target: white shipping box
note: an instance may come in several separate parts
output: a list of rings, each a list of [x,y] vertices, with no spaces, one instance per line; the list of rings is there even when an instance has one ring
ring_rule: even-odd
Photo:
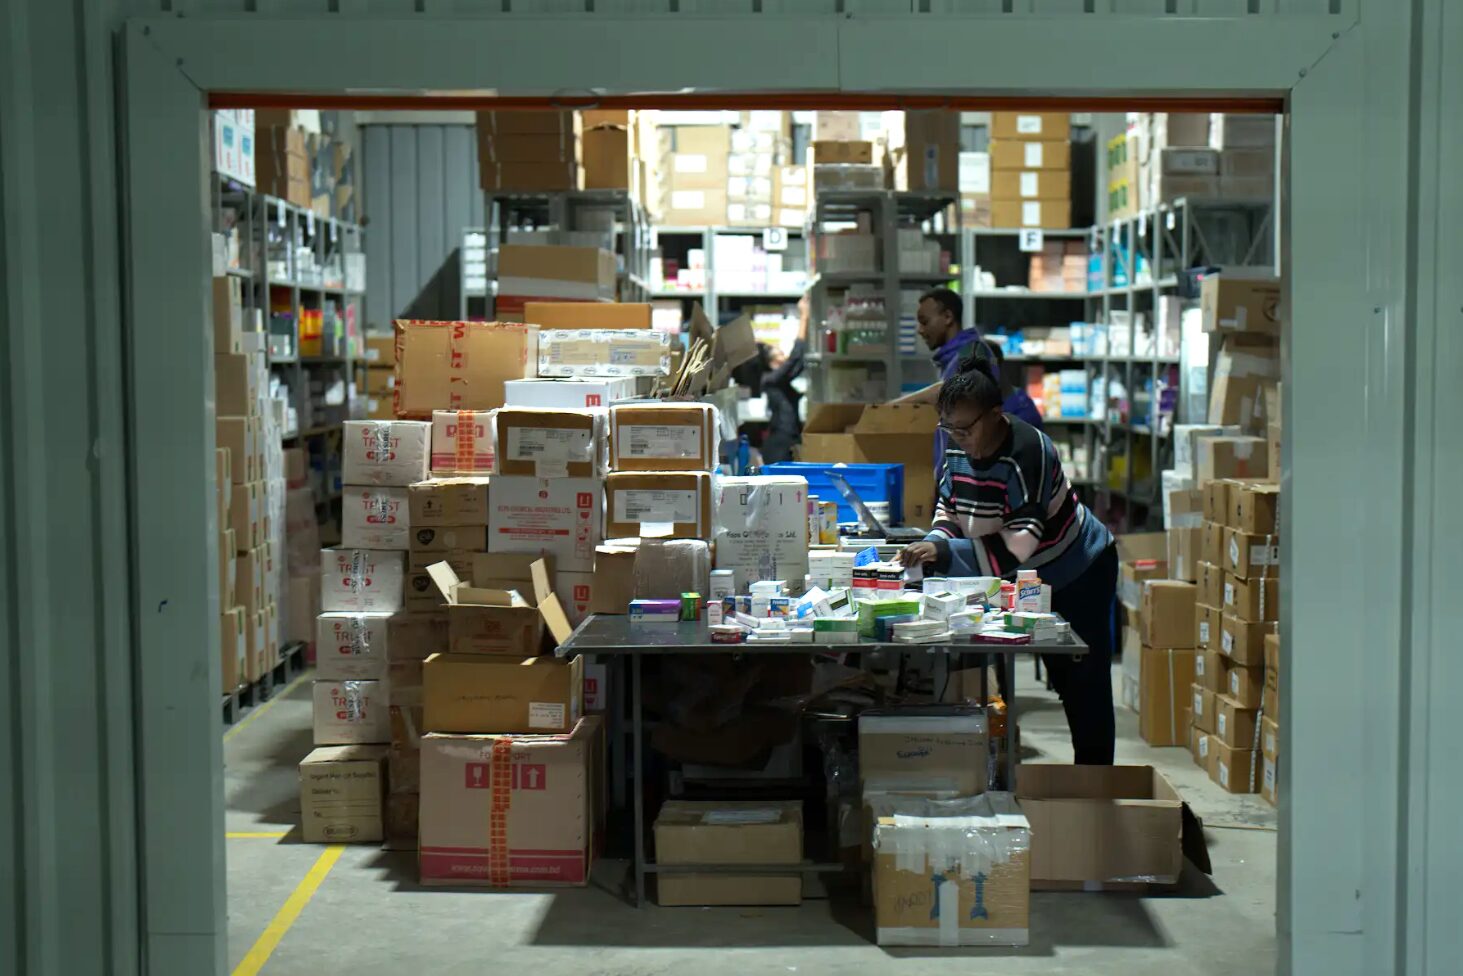
[[[388,622],[394,614],[382,612],[347,613],[332,612],[318,615],[316,625],[316,678],[320,680],[383,679],[387,676],[389,639]]]
[[[633,377],[614,378],[546,379],[509,380],[505,384],[505,406],[559,409],[576,409],[606,407],[619,400],[632,399],[635,395],[635,381]]]
[[[386,689],[383,682],[372,680],[318,681],[313,682],[313,724],[315,745],[340,745],[362,743],[388,743],[391,737]]]
[[[489,498],[488,551],[495,553],[519,552],[552,555],[555,567],[562,572],[593,572],[595,547],[602,541],[604,482],[596,478],[561,478],[543,479],[527,476],[499,476],[492,479]]]
[[[670,334],[646,329],[613,330],[609,329],[587,329],[583,330],[540,330],[538,351],[538,373],[546,377],[612,377],[667,376],[670,370]]]
[[[458,474],[485,474],[492,471],[494,465],[493,410],[471,410],[453,411],[437,410],[432,413],[431,430],[430,465],[433,475],[440,476]]]
[[[343,464],[343,483],[353,485],[385,485],[404,486],[427,479],[431,424],[425,421],[392,420],[388,421],[347,421],[344,425]]]
[[[724,477],[714,489],[716,497],[715,568],[734,570],[737,593],[746,593],[751,582],[762,580],[786,580],[790,586],[800,588],[808,572],[807,481],[799,476]]]
[[[391,486],[348,486],[343,489],[341,539],[343,547],[357,549],[406,550],[410,543],[409,497],[407,488]]]
[[[403,608],[406,553],[394,551],[340,548],[320,550],[321,608],[323,612],[348,611],[374,611],[393,612]]]

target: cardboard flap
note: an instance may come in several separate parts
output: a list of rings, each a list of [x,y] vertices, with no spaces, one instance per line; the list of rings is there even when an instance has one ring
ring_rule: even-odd
[[[756,357],[757,353],[756,337],[749,317],[743,314],[732,322],[719,328],[715,332],[712,347],[712,361],[721,369],[730,370]]]
[[[698,300],[693,305],[688,325],[688,333],[687,348],[693,346],[697,339],[704,340],[709,347],[714,343],[714,337],[712,327],[702,308],[701,304]]]
[[[1202,822],[1193,812],[1187,802],[1181,805],[1181,847],[1184,857],[1205,875],[1212,875],[1212,867],[1203,830]]]
[[[933,434],[938,420],[937,410],[932,406],[925,404],[871,404],[866,406],[852,429],[854,434],[918,433]]]
[[[535,605],[541,606],[549,599],[553,597],[552,582],[545,562],[542,558],[533,560],[529,568]]]
[[[568,639],[573,629],[564,612],[556,594],[550,592],[538,607],[541,616],[556,647]]]
[[[458,592],[461,586],[461,581],[448,563],[444,561],[428,565],[427,572],[449,605],[455,605],[458,601]]]
[[[865,410],[865,405],[853,403],[825,403],[810,406],[806,422],[803,429],[805,433],[844,433],[856,424]]]

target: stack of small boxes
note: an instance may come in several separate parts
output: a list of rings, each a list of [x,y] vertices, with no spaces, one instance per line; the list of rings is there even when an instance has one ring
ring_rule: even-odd
[[[1030,257],[1028,287],[1035,292],[1082,292],[1087,289],[1088,255],[1086,242],[1079,240],[1045,241],[1041,250]]]
[[[1071,157],[1069,116],[1065,113],[992,112],[991,116],[990,181],[992,224],[997,227],[1065,228],[1071,226]]]
[[[581,189],[583,184],[580,156],[581,119],[579,113],[570,111],[477,112],[477,132],[480,184],[485,191],[560,191]]]
[[[389,335],[369,335],[365,338],[364,359],[366,364],[364,393],[367,405],[366,414],[367,419],[379,420],[394,419],[393,393],[395,386],[395,336]]]

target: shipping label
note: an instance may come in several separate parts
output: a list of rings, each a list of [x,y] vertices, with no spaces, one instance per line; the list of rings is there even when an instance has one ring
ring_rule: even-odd
[[[700,525],[697,491],[691,490],[632,489],[614,491],[614,521],[635,524],[648,522],[653,523],[690,523]]]
[[[701,428],[697,426],[625,424],[617,428],[617,449],[620,456],[628,458],[683,459],[695,459],[701,457],[703,440]]]
[[[531,728],[542,728],[559,729],[565,725],[566,707],[561,703],[531,702],[528,706],[528,723]]]

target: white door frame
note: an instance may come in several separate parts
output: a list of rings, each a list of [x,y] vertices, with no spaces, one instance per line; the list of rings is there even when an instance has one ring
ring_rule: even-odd
[[[1437,649],[1410,642],[1413,601],[1400,580],[1411,553],[1402,514],[1420,500],[1396,473],[1411,470],[1413,422],[1403,388],[1420,335],[1431,339],[1437,323],[1414,320],[1416,287],[1409,259],[1409,182],[1417,138],[1406,111],[1413,39],[1406,18],[1388,10],[1342,18],[956,17],[691,17],[285,18],[272,16],[148,18],[128,23],[122,39],[129,369],[139,736],[143,895],[150,973],[223,972],[224,910],[214,514],[212,388],[207,206],[206,93],[210,91],[401,92],[498,90],[516,94],[661,91],[893,91],[1004,95],[1281,95],[1289,104],[1292,171],[1285,261],[1291,324],[1283,345],[1285,420],[1282,597],[1288,658],[1281,699],[1284,754],[1278,909],[1283,973],[1363,976],[1417,966],[1404,937],[1404,906],[1427,891],[1427,876],[1406,839],[1420,821],[1396,799],[1416,786],[1400,753],[1413,659]],[[756,61],[708,56],[711,36],[721,50],[756,52]]]

